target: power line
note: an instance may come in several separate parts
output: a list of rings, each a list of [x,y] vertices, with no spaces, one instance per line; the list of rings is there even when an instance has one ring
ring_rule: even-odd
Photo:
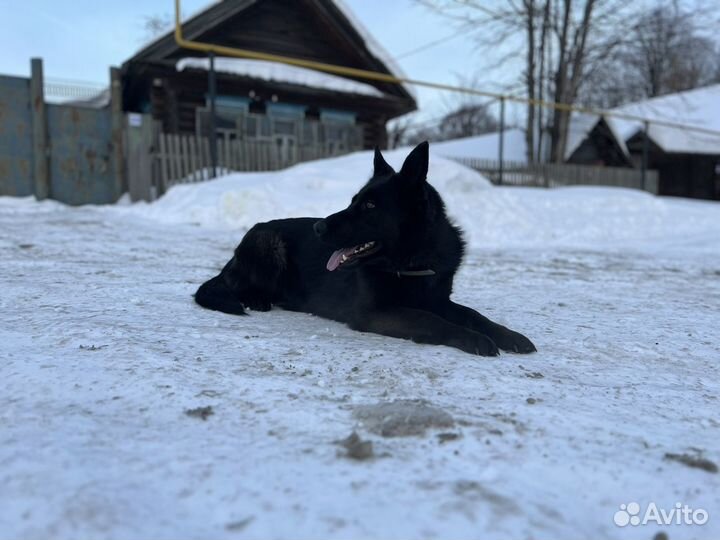
[[[464,35],[475,29],[474,24],[470,23],[462,26],[461,30],[464,26],[465,29],[436,40],[426,43],[415,48],[395,56],[395,60],[404,58],[434,47],[447,42]]]

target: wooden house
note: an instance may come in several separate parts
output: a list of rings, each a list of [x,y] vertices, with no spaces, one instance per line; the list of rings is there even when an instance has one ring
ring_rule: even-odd
[[[386,121],[417,109],[411,89],[403,85],[347,78],[303,68],[253,60],[217,57],[215,63],[217,84],[216,123],[217,135],[230,139],[269,140],[289,148],[308,146],[322,149],[317,157],[387,144]],[[398,68],[343,4],[328,0],[224,0],[213,4],[182,24],[186,39],[399,75]],[[151,114],[165,133],[209,135],[208,58],[201,53],[179,48],[171,31],[143,48],[122,65],[124,111]]]
[[[585,115],[574,115],[571,121],[567,160],[572,163],[588,163],[641,168],[643,152],[647,151],[647,167],[658,171],[658,193],[663,195],[720,200],[720,84],[708,86],[674,94],[670,94],[619,107],[613,111],[651,120],[647,127],[640,121],[613,117],[601,118]],[[688,125],[700,129],[688,129],[675,124]]]

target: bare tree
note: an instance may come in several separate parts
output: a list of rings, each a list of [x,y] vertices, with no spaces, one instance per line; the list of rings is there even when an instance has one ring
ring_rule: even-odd
[[[701,22],[709,17],[701,10],[685,11],[677,2],[667,2],[658,6],[637,13],[623,39],[616,38],[620,45],[606,62],[590,75],[588,84],[582,93],[583,101],[593,106],[607,108],[634,101],[689,89],[720,81],[720,51],[718,47],[701,26]]]
[[[545,0],[542,14],[541,33],[539,47],[537,54],[539,57],[539,68],[537,86],[538,101],[541,103],[545,100],[547,85],[549,77],[547,71],[548,67],[551,63],[549,59],[551,51],[548,35],[550,28],[551,2]],[[526,131],[532,130],[538,134],[535,154],[529,156],[529,161],[533,161],[533,158],[543,159],[544,146],[543,148],[545,125],[545,108],[542,106],[537,106],[537,122],[535,127],[529,122]]]
[[[158,14],[143,17],[142,27],[145,33],[145,41],[152,40],[170,31],[174,25],[174,16],[168,13]]]
[[[538,46],[536,42],[536,7],[535,0],[523,0],[522,8],[520,14],[524,22],[527,37],[526,58],[527,63],[524,76],[525,83],[527,90],[527,96],[530,101],[527,111],[525,135],[527,151],[527,158],[529,162],[535,161],[535,113],[537,108],[533,102],[536,98],[537,88],[536,74],[538,55]]]
[[[437,140],[444,140],[472,136],[496,131],[499,127],[497,119],[489,112],[487,104],[480,103],[462,104],[454,110],[449,112],[443,117],[439,123],[438,128]]]
[[[394,147],[403,144],[416,144],[425,140],[434,141],[441,141],[484,134],[497,131],[499,127],[498,120],[490,111],[488,103],[466,102],[458,105],[453,109],[439,117],[412,124],[410,121],[394,122],[389,128],[389,136]]]
[[[574,20],[571,0],[565,0],[560,8],[556,5],[559,23],[555,27],[555,32],[557,36],[558,53],[554,75],[554,99],[557,103],[572,105],[575,101],[585,73],[585,64],[587,60],[587,44],[593,18],[593,13],[599,0],[586,0],[579,22]],[[553,121],[551,127],[551,159],[555,162],[562,162],[564,158],[570,118],[570,110],[556,108],[553,112]]]
[[[417,0],[422,4],[462,25],[473,20],[478,29],[478,44],[486,51],[499,51],[496,55],[496,66],[505,69],[514,60],[523,57],[521,72],[528,104],[525,128],[529,161],[537,160],[546,120],[536,100],[540,98],[569,105],[574,104],[589,74],[609,57],[617,44],[607,38],[616,34],[611,30],[621,26],[632,3],[622,0],[498,0],[492,3],[481,0]],[[551,158],[555,161],[563,161],[571,112],[563,108],[550,111]],[[504,48],[497,44],[507,44]]]
[[[720,43],[716,46],[716,51],[714,55],[715,61],[715,66],[713,72],[711,83],[720,83]]]
[[[396,148],[403,144],[407,138],[408,132],[411,126],[411,121],[407,117],[403,118],[395,119],[388,123],[387,129],[388,135],[388,147],[392,149]]]
[[[633,28],[632,39],[626,44],[624,58],[644,86],[645,94],[649,97],[685,90],[699,86],[711,78],[714,43],[710,40],[699,35],[694,19],[696,14],[681,10],[677,4],[666,3],[641,14],[637,23]]]

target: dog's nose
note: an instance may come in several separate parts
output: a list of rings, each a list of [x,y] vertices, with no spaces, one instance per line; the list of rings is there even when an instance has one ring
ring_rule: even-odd
[[[327,231],[327,226],[325,221],[324,219],[316,222],[313,227],[314,231],[317,236],[321,236],[325,234]]]

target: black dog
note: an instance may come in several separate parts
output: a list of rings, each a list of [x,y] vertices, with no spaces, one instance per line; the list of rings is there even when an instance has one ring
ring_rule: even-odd
[[[379,150],[375,151],[373,176],[353,198],[349,208],[324,218],[298,218],[259,223],[249,230],[220,274],[202,285],[196,293],[195,301],[203,307],[234,314],[244,314],[244,307],[260,311],[270,310],[273,305],[289,310],[305,312],[347,323],[352,329],[412,340],[416,342],[452,346],[472,354],[495,356],[499,349],[523,353],[537,350],[528,338],[488,319],[472,309],[450,301],[454,275],[460,264],[465,249],[460,230],[449,222],[440,195],[426,181],[428,166],[428,146],[426,142],[416,147],[406,159],[400,172],[396,173],[385,161]]]

